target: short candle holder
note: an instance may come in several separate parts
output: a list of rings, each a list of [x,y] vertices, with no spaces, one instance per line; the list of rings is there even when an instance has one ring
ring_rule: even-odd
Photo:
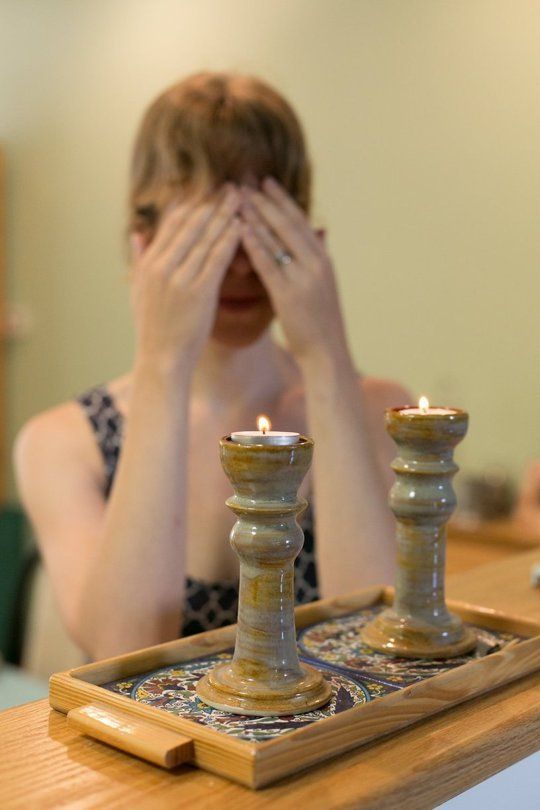
[[[231,713],[260,716],[304,713],[320,707],[330,700],[331,688],[319,671],[298,661],[294,612],[294,560],[303,546],[303,532],[296,519],[306,505],[306,501],[298,498],[297,491],[311,464],[314,442],[304,437],[287,446],[249,445],[238,444],[227,437],[220,442],[222,465],[236,493],[225,502],[238,517],[229,539],[240,560],[240,587],[236,643],[232,661],[218,665],[197,683],[197,695],[208,705]]]
[[[463,625],[460,618],[448,611],[445,601],[445,562],[446,524],[457,503],[451,480],[459,468],[453,460],[454,448],[466,434],[469,414],[461,410],[434,408],[422,414],[416,409],[394,409],[386,410],[386,428],[398,447],[398,455],[392,464],[397,477],[390,493],[389,504],[397,519],[397,535],[398,555],[394,604],[364,628],[362,635],[364,642],[377,651],[405,657],[448,658],[464,654],[476,646],[476,637],[473,631]]]

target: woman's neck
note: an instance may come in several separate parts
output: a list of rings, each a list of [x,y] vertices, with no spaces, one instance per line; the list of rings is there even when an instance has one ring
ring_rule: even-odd
[[[245,410],[262,409],[278,396],[294,377],[296,368],[290,357],[273,340],[268,329],[258,341],[244,348],[230,347],[213,340],[209,341],[199,360],[193,379],[192,390],[193,396],[220,407]]]
[[[291,389],[299,379],[299,371],[291,356],[272,340],[271,333],[268,329],[258,341],[244,348],[230,347],[212,340],[208,342],[199,360],[192,382],[191,395],[193,400],[204,402],[205,410],[217,411],[228,414],[232,418],[249,414],[270,413],[278,400],[286,389]],[[108,383],[108,388],[120,412],[127,418],[130,407],[133,377],[133,371]]]

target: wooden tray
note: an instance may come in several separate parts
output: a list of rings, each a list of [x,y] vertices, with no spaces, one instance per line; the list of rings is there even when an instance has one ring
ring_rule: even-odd
[[[392,589],[384,588],[364,590],[342,597],[318,601],[295,609],[300,655],[320,668],[335,688],[330,708],[292,718],[240,718],[207,708],[193,695],[194,675],[211,665],[215,656],[230,654],[234,645],[235,626],[196,635],[53,675],[50,681],[50,705],[68,716],[68,721],[84,733],[167,768],[185,761],[256,789],[337,754],[404,727],[540,668],[540,623],[459,602],[448,601],[449,608],[479,630],[483,657],[468,656],[466,662],[427,662],[388,658],[364,649],[356,656],[359,625],[392,601]],[[179,689],[169,673],[191,672],[192,684]],[[152,683],[163,689],[158,698],[152,697]],[[140,698],[155,702],[153,706],[139,702]]]

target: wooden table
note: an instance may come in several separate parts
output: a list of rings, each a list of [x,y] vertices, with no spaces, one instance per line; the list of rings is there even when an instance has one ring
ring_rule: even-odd
[[[4,808],[97,808],[147,807],[248,808],[270,807],[275,802],[281,808],[385,808],[397,806],[404,810],[430,808],[540,749],[540,672],[487,695],[454,708],[384,740],[360,748],[257,793],[216,776],[184,765],[171,774],[71,732],[64,716],[50,710],[44,700],[0,713],[0,805]],[[540,589],[533,590],[528,583],[531,564],[540,560],[540,551],[533,551],[449,577],[448,596],[540,619]]]
[[[446,569],[448,575],[468,570],[487,563],[500,560],[538,548],[540,557],[540,535],[538,531],[515,519],[480,520],[475,521],[456,517],[448,526]]]

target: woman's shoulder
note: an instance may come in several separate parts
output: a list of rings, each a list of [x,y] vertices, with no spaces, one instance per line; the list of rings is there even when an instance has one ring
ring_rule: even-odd
[[[403,384],[397,381],[388,379],[369,376],[365,376],[358,374],[358,381],[366,399],[368,405],[373,405],[376,409],[410,405],[413,401],[412,395]]]
[[[75,401],[68,401],[33,416],[18,433],[13,447],[13,461],[19,495],[28,510],[46,511],[55,500],[60,490],[71,491],[76,481],[92,481],[96,486],[100,484],[101,472],[98,452],[80,407]]]
[[[76,397],[45,410],[30,418],[23,426],[17,435],[14,447],[14,456],[15,464],[18,469],[41,461],[62,462],[78,461],[94,467],[98,474],[102,468],[90,417],[92,413],[97,414],[107,404],[112,402],[110,391],[115,388],[115,380],[110,384],[95,386],[84,391]]]
[[[409,405],[414,401],[410,392],[401,382],[390,379],[364,375],[357,372],[358,385],[364,396],[368,408],[376,409]],[[283,400],[289,407],[303,404],[305,396],[304,382],[300,376],[285,392]]]
[[[63,445],[74,435],[79,433],[84,424],[84,415],[78,402],[74,399],[52,407],[33,416],[25,423],[19,432],[16,443],[18,447],[29,445],[36,449],[50,443]]]

